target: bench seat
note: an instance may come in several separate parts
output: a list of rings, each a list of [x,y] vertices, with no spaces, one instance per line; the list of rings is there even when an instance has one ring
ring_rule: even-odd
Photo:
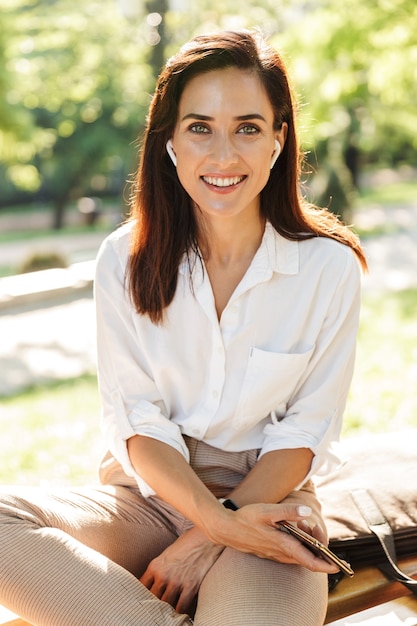
[[[331,622],[366,609],[412,594],[405,586],[400,583],[390,581],[375,567],[362,567],[355,570],[355,575],[351,578],[346,577],[341,580],[334,590],[329,593],[328,610],[325,623],[327,624]],[[399,560],[399,568],[412,577],[417,577],[417,556],[404,558]]]
[[[410,624],[409,618],[416,618],[417,614],[417,597],[414,595],[408,595],[372,608],[366,610],[330,623],[326,626],[371,626],[392,626],[394,622],[397,624]],[[413,620],[412,624],[417,624],[417,621]]]

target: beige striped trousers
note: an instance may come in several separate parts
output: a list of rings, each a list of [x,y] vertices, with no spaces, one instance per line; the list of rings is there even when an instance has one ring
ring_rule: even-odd
[[[281,564],[226,548],[206,576],[199,590],[195,616],[180,615],[148,591],[138,580],[150,561],[190,527],[189,521],[157,498],[144,499],[132,481],[122,471],[118,464],[107,457],[101,471],[102,485],[83,488],[46,490],[24,487],[2,488],[0,492],[0,602],[36,626],[187,626],[282,626],[322,626],[325,617],[327,602],[327,577],[298,566]],[[257,451],[226,453],[187,438],[193,468],[218,498],[224,496],[239,483],[256,461]],[[307,504],[313,508],[316,521],[320,520],[320,508],[309,483],[305,488],[290,495],[291,500]]]

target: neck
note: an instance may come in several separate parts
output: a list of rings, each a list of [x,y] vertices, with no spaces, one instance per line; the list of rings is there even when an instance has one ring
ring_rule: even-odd
[[[237,220],[209,220],[199,221],[198,243],[204,260],[207,265],[215,265],[225,267],[239,263],[250,263],[261,243],[265,227],[265,220],[257,215],[256,219],[246,219],[242,217]]]

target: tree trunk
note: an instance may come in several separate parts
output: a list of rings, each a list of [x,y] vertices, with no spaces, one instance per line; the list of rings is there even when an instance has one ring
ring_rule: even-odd
[[[62,229],[64,225],[65,210],[68,200],[68,196],[60,196],[54,199],[53,208],[53,228],[56,230]]]

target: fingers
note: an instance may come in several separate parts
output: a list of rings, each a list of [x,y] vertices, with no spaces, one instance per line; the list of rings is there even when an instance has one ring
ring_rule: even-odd
[[[312,551],[317,549],[316,545],[307,547],[302,543],[303,537],[294,537],[279,529],[279,523],[284,521],[291,522],[293,526],[299,528],[309,535],[327,545],[327,540],[325,530],[315,523],[315,516],[312,516],[312,509],[308,506],[285,503],[278,504],[248,505],[236,512],[236,522],[240,516],[248,522],[238,545],[228,544],[243,551],[252,552],[258,556],[286,563],[298,564],[316,572],[333,573],[338,571],[338,567],[332,563],[330,563]]]
[[[151,585],[149,581],[147,582],[151,586],[145,585],[157,598],[168,603],[179,613],[189,613],[195,601],[195,589],[186,589],[178,586],[173,583],[163,584],[153,581]],[[142,579],[141,578],[141,583],[145,584]]]
[[[159,599],[168,603],[179,613],[189,613],[194,605],[197,590],[194,585],[186,586],[178,583],[165,577],[153,574],[150,570],[153,566],[150,566],[140,579],[140,582]]]
[[[168,585],[162,594],[158,596],[161,600],[166,602],[175,608],[177,607],[182,591],[181,589],[177,587],[172,585]]]
[[[327,538],[327,534],[323,528],[318,524],[312,527],[311,523],[306,520],[300,520],[297,524],[300,529],[309,534],[322,543],[327,545],[328,541]]]
[[[314,551],[305,545],[297,538],[287,534],[286,532],[280,531],[280,542],[283,550],[285,553],[287,559],[283,562],[296,563],[305,567],[314,572],[335,573],[340,569],[333,563],[330,563]]]
[[[327,545],[328,541],[327,533],[321,526],[317,524],[312,530],[312,535],[321,542]]]
[[[309,518],[312,514],[312,510],[309,506],[303,505],[297,505],[291,504],[282,503],[276,504],[268,505],[269,511],[274,517],[276,522],[285,520],[288,521],[301,521]]]
[[[326,545],[328,541],[326,530],[316,523],[313,527],[313,522],[309,519],[312,513],[311,507],[303,505],[279,504],[280,509],[275,516],[276,521],[293,521],[297,522],[297,526]]]
[[[165,591],[166,586],[164,582],[157,582],[151,574],[149,574],[147,570],[140,579],[140,581],[147,589],[153,593],[156,597],[161,598]]]
[[[187,591],[183,589],[179,595],[177,601],[175,605],[173,605],[177,613],[181,614],[185,613],[190,614],[194,613],[196,602],[196,592]]]

